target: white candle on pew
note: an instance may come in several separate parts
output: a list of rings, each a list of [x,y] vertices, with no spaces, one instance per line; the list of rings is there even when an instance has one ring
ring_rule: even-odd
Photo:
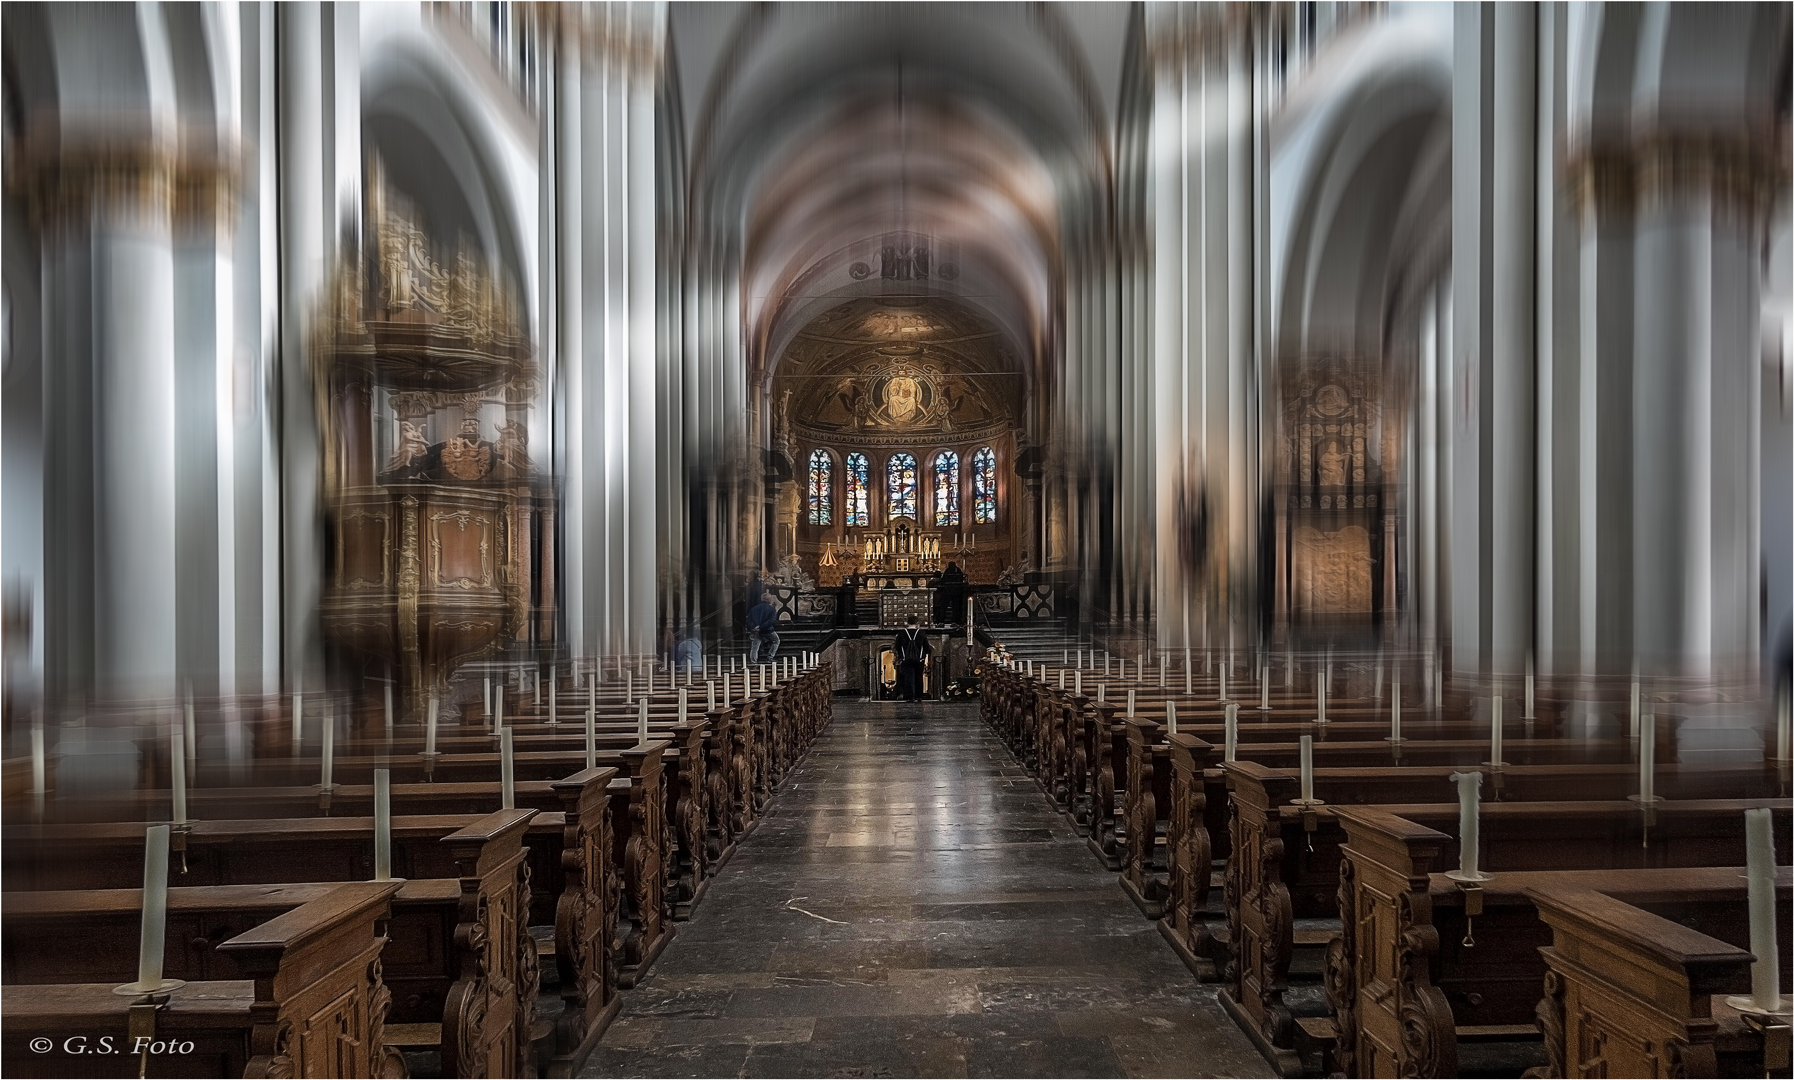
[[[1212,651],[1205,648],[1204,655],[1204,665],[1203,670],[1205,675],[1211,674],[1212,668]]]
[[[301,753],[302,740],[303,694],[296,691],[293,696],[292,721],[292,752],[295,757]]]
[[[678,722],[682,724],[688,721],[688,688],[681,687],[678,692],[677,705],[677,716]]]
[[[1375,668],[1374,674],[1373,701],[1381,699],[1382,690],[1384,675],[1384,666],[1380,661]]]
[[[501,809],[509,810],[515,808],[513,729],[507,728],[501,732]]]
[[[185,699],[183,716],[185,741],[185,753],[189,763],[196,763],[197,745],[197,738],[194,702],[189,688]]]
[[[1502,696],[1498,693],[1491,698],[1491,750],[1490,765],[1500,767],[1505,764],[1502,755],[1503,722],[1502,715]]]
[[[1640,682],[1638,676],[1634,674],[1631,681],[1630,691],[1629,732],[1631,738],[1638,739],[1640,732],[1641,703]]]
[[[706,687],[707,696],[706,705],[706,713],[716,710],[716,685],[714,680],[706,680]]]
[[[1104,657],[1103,674],[1105,678],[1110,677],[1111,659],[1109,654],[1105,651]]]
[[[40,719],[31,729],[31,740],[32,794],[36,812],[41,817],[44,799],[47,793],[47,760],[44,730]]]
[[[596,705],[596,696],[597,674],[595,670],[588,671],[588,711],[595,711]]]
[[[334,742],[334,716],[332,707],[327,703],[322,718],[321,789],[326,792],[333,790]]]
[[[492,701],[492,688],[490,674],[483,679],[483,696],[484,714],[487,718],[491,717],[493,712]]]
[[[1175,701],[1167,700],[1166,705],[1166,726],[1168,735],[1173,735],[1177,734],[1177,713]]]
[[[147,993],[163,988],[163,969],[167,914],[170,832],[169,825],[153,825],[146,830],[138,979],[133,987],[119,989]]]
[[[1326,709],[1328,690],[1328,674],[1324,668],[1317,676],[1316,684],[1317,690],[1317,724],[1327,724]]]
[[[1224,733],[1225,731],[1224,760],[1230,762],[1237,760],[1238,729],[1238,703],[1230,702],[1226,705]]]
[[[1165,688],[1167,680],[1167,670],[1168,658],[1167,654],[1161,653],[1159,656],[1159,670],[1158,685],[1161,689]]]
[[[1224,702],[1228,700],[1227,689],[1228,662],[1222,661],[1219,666],[1218,675],[1218,701]]]
[[[1062,666],[1069,664],[1069,650],[1062,650]]]
[[[555,669],[551,667],[549,682],[549,726],[558,726],[558,703],[557,684],[558,680]]]
[[[393,685],[389,680],[383,687],[383,712],[385,732],[389,742],[393,733],[394,723]]]
[[[634,679],[633,672],[625,672],[624,676],[625,686],[625,703],[632,703],[635,697],[634,693],[633,684]]]
[[[1647,714],[1641,717],[1641,725],[1639,751],[1639,800],[1644,803],[1654,802],[1654,778],[1656,731],[1656,719],[1654,714]]]
[[[436,753],[436,740],[438,717],[438,701],[433,692],[428,700],[425,754],[433,757]],[[502,696],[500,700],[501,710],[500,720],[502,721]]]
[[[1083,695],[1082,684],[1082,668],[1078,668],[1074,674],[1074,695]]]
[[[541,704],[541,674],[539,669],[531,673],[531,682],[533,694],[533,707],[539,709]]]
[[[1776,749],[1776,761],[1786,762],[1790,759],[1791,739],[1794,735],[1794,703],[1788,690],[1784,688],[1777,696],[1776,711],[1777,720]]]
[[[1062,667],[1058,672],[1058,690],[1064,691],[1066,687],[1066,669]]]
[[[1099,683],[1097,690],[1097,695],[1096,699],[1098,703],[1102,703],[1106,702],[1106,683]]]
[[[1136,693],[1135,689],[1130,688],[1127,693],[1127,715],[1130,719],[1134,717],[1136,713]]]
[[[595,767],[596,761],[596,708],[595,703],[588,706],[585,716],[585,768],[589,769]]]
[[[1300,782],[1301,800],[1305,803],[1314,802],[1313,736],[1303,735],[1300,740]]]
[[[1188,650],[1186,650],[1186,661],[1184,670],[1185,680],[1184,692],[1187,697],[1193,694],[1193,671]]]
[[[374,881],[391,881],[391,812],[390,769],[377,769],[374,773]]]
[[[1402,742],[1401,731],[1401,707],[1399,673],[1398,669],[1392,682],[1391,711],[1391,742]]]
[[[504,729],[504,692],[501,686],[496,701],[496,710],[494,716],[493,734],[496,734]],[[436,699],[432,693],[431,704],[433,718],[436,705]],[[432,731],[434,727],[434,722],[432,718]]]
[[[1535,718],[1535,678],[1532,668],[1532,661],[1529,653],[1528,660],[1528,669],[1525,676],[1524,689],[1524,708],[1523,719],[1531,720]]]
[[[1776,871],[1770,807],[1746,809],[1747,889],[1751,950],[1756,958],[1752,966],[1752,991],[1749,1001],[1752,1006],[1769,1014],[1782,1011],[1779,974],[1779,947],[1776,930],[1777,906],[1775,883]],[[1727,999],[1736,1008],[1739,999]]]
[[[649,730],[648,701],[645,697],[640,700],[638,707],[638,741],[645,743],[648,739]]]
[[[187,822],[187,764],[185,750],[185,732],[177,725],[171,731],[171,756],[172,822],[178,826]],[[34,753],[41,752],[42,740],[41,729],[33,728]]]
[[[1286,654],[1286,671],[1285,686],[1286,690],[1293,689],[1296,664],[1293,653]]]
[[[1459,839],[1460,845],[1460,864],[1458,877],[1474,881],[1482,878],[1479,867],[1480,789],[1483,777],[1481,772],[1472,771],[1450,774],[1450,778],[1458,787],[1460,807]]]
[[[1260,705],[1258,707],[1260,711],[1270,711],[1269,699],[1270,695],[1270,670],[1269,663],[1265,662],[1261,667]]]

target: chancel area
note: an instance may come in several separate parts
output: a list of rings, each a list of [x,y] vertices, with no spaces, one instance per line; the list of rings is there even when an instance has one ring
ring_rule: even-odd
[[[39,1077],[1383,1077],[1788,1076],[1793,1002],[1794,248],[1790,238],[1792,7],[1787,3],[386,3],[205,1],[0,5],[4,142],[0,420],[0,1070]]]

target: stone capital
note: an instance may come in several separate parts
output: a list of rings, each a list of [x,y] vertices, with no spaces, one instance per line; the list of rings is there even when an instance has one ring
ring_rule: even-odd
[[[1704,125],[1692,124],[1589,133],[1565,153],[1564,179],[1580,212],[1593,219],[1629,219],[1651,209],[1690,199],[1711,199],[1716,211],[1761,221],[1790,181],[1788,132],[1782,126]]]
[[[83,129],[51,116],[37,118],[26,134],[7,148],[6,182],[9,190],[27,197],[34,225],[45,231],[81,231],[103,222],[129,227],[227,230],[232,222],[239,171],[235,149],[198,148],[217,140],[155,130]]]

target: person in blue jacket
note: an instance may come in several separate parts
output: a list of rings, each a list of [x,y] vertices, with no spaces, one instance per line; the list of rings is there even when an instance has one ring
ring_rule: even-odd
[[[760,601],[747,614],[747,627],[749,634],[749,664],[769,662],[776,658],[779,645],[779,636],[777,630],[778,615],[769,590],[761,594]]]

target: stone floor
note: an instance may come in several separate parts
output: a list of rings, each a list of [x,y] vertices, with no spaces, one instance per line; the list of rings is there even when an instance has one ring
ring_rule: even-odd
[[[623,1009],[586,1065],[585,1077],[880,1077],[1265,1076],[1267,1066],[1217,1004],[1215,987],[1197,983],[1030,779],[978,720],[976,705],[836,703],[834,725],[782,788],[756,832],[742,845],[642,984],[624,994]]]

